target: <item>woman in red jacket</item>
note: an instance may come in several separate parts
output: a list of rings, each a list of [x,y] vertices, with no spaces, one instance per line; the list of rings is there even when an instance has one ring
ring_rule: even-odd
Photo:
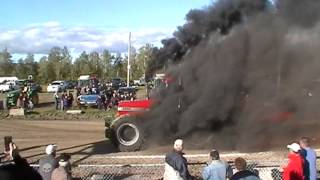
[[[304,161],[299,152],[301,150],[300,145],[296,143],[291,143],[293,144],[287,145],[287,147],[289,150],[290,151],[288,156],[289,160],[289,161],[286,167],[283,168],[283,180],[304,180],[304,173],[303,169],[304,165]]]

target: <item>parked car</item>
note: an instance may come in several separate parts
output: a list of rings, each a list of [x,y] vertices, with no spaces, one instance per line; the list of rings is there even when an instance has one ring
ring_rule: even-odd
[[[77,85],[77,81],[66,81],[66,89],[74,89]]]
[[[47,90],[47,92],[61,92],[65,90],[66,90],[66,82],[64,81],[53,81],[52,83],[48,85]]]
[[[140,78],[139,80],[134,80],[134,85],[137,86],[145,86],[146,84],[146,82],[144,78]]]
[[[37,91],[38,93],[42,91],[42,89],[41,85],[40,85],[36,83],[31,83],[30,85],[31,89]]]
[[[126,85],[126,83],[120,78],[115,78],[111,79],[111,85],[112,89],[117,90],[121,87],[127,86]]]
[[[77,101],[78,105],[80,108],[85,107],[98,107],[99,103],[98,105],[100,98],[100,96],[96,94],[91,94],[89,95],[82,95],[78,96]]]
[[[133,87],[120,87],[118,90],[119,100],[132,100],[136,99],[136,89]]]

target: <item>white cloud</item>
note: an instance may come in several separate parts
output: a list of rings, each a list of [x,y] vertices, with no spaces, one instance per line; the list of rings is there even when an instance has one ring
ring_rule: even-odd
[[[41,54],[47,54],[53,46],[61,46],[59,47],[67,46],[74,53],[79,53],[83,51],[91,52],[92,51],[97,51],[101,52],[103,49],[107,49],[113,52],[126,52],[127,50],[128,37],[130,30],[132,33],[132,42],[134,47],[137,48],[149,43],[159,46],[162,39],[170,37],[174,29],[172,28],[143,28],[131,30],[127,28],[114,28],[110,29],[106,28],[98,28],[81,26],[75,27],[64,27],[58,22],[46,22],[42,23],[32,24],[22,28],[6,30],[0,29],[0,49],[6,46],[12,54],[24,54],[28,53]]]

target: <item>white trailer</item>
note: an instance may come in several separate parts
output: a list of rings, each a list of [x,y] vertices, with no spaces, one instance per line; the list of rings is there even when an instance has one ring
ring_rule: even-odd
[[[0,77],[0,83],[3,83],[9,81],[16,81],[19,79],[17,77],[13,76],[11,77]]]

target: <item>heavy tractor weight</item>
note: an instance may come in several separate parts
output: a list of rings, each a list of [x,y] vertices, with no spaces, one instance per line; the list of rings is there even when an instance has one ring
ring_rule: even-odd
[[[121,151],[126,152],[131,151],[135,151],[140,150],[144,141],[144,136],[145,134],[142,128],[140,123],[136,117],[131,117],[127,116],[121,117],[121,116],[114,120],[113,120],[111,124],[107,123],[106,122],[106,127],[105,134],[106,136],[112,143],[114,145]]]

